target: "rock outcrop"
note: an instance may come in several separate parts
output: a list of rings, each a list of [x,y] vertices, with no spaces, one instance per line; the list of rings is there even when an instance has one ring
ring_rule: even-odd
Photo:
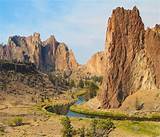
[[[131,10],[126,10],[123,8],[117,7],[113,12],[111,16],[108,21],[108,26],[106,36],[106,48],[105,46],[106,60],[107,64],[103,82],[102,89],[98,97],[101,102],[103,108],[118,108],[122,104],[126,97],[141,89],[142,90],[148,90],[157,88],[155,83],[158,82],[156,78],[156,74],[154,72],[153,65],[158,66],[156,63],[159,59],[155,60],[157,53],[151,51],[147,52],[150,48],[154,49],[154,46],[158,46],[159,43],[156,42],[159,37],[156,31],[154,32],[145,32],[144,25],[141,18],[139,14],[139,10],[135,7]],[[156,33],[151,40],[146,39],[151,35],[153,35],[149,33]],[[151,44],[145,44],[148,43],[149,40],[152,43],[152,46],[150,47]],[[151,58],[147,55],[154,56]],[[152,40],[155,42],[153,43]]]
[[[91,73],[92,74],[98,75],[102,76],[104,74],[106,67],[106,59],[105,54],[102,50],[101,52],[98,52],[93,55],[90,59],[84,66],[86,67],[86,71]]]
[[[72,69],[72,67],[74,67],[78,66],[78,63],[77,63],[75,58],[73,52],[70,52],[67,46],[63,43],[58,42],[55,38],[54,36],[50,36],[46,41],[41,41],[40,34],[38,33],[34,33],[33,36],[24,37],[18,36],[9,37],[8,44],[0,48],[0,54],[1,59],[16,61],[23,62],[30,62],[36,64],[37,68],[38,68],[43,71],[49,71],[58,70],[63,71],[67,69]]]
[[[151,59],[153,66],[155,74],[156,80],[156,85],[159,89],[160,87],[160,75],[159,71],[160,65],[160,25],[156,25],[155,27],[151,29],[149,28],[146,30],[145,35],[145,49],[147,53],[149,58]]]
[[[72,50],[69,51],[69,50],[65,43],[60,43],[57,49],[56,48],[56,53],[55,58],[56,58],[55,62],[56,66],[56,70],[62,71],[63,70],[67,70],[69,68],[76,69],[74,68],[78,67],[78,63],[77,63],[74,55]]]

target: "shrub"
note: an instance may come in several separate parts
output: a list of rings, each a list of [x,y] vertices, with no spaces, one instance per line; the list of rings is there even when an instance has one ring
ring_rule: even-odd
[[[85,83],[85,87],[88,87],[90,83],[90,81],[86,80],[83,82]]]
[[[2,125],[0,125],[0,132],[4,133],[5,131],[5,127]]]
[[[70,88],[76,87],[74,80],[72,79],[70,82]]]
[[[82,79],[79,81],[79,87],[82,88],[84,87],[84,83]]]
[[[136,110],[141,110],[143,108],[144,104],[145,103],[141,103],[138,99],[137,97],[135,101],[135,106]]]
[[[96,93],[99,88],[94,82],[91,82],[89,86],[89,90],[90,98],[94,98],[92,97],[96,96]]]
[[[23,123],[23,118],[21,117],[16,117],[8,121],[8,124],[11,126],[21,126]]]
[[[22,117],[15,117],[15,119],[13,121],[16,126],[21,126],[23,124],[23,120]]]
[[[72,137],[73,135],[73,125],[72,127],[71,122],[69,118],[70,117],[65,117],[61,119],[61,124],[63,125],[62,134],[63,134],[62,137]]]
[[[98,122],[95,118],[94,120],[92,120],[90,127],[91,127],[90,131],[90,135],[93,136],[97,135],[96,134],[96,127]]]
[[[83,127],[81,128],[79,128],[77,132],[80,137],[86,137],[85,134],[85,128]]]
[[[106,119],[104,120],[100,119],[98,120],[94,119],[91,123],[90,127],[91,127],[89,132],[88,130],[87,136],[92,137],[108,137],[108,135],[115,127],[113,123],[110,119]]]
[[[101,84],[103,79],[103,77],[101,76],[93,76],[92,78],[95,83],[97,82]]]
[[[86,100],[88,100],[96,96],[97,92],[97,90],[100,88],[93,82],[89,82],[89,86],[88,84],[87,89],[88,89],[86,94],[84,95]]]

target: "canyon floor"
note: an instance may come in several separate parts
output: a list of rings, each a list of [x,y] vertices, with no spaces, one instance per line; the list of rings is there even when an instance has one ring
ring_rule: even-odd
[[[61,122],[62,115],[58,115],[49,113],[41,109],[36,105],[35,104],[25,105],[21,105],[13,104],[11,104],[9,100],[8,103],[2,104],[1,102],[0,109],[0,125],[3,125],[3,131],[1,127],[0,134],[0,136],[9,137],[40,137],[44,136],[49,137],[61,137],[61,131],[62,127]],[[124,121],[117,121],[115,120],[113,121],[116,127],[110,134],[109,137],[156,137],[160,136],[160,122],[152,122],[146,121],[142,122],[134,121],[122,120]],[[89,124],[91,120],[90,118],[71,118],[72,125],[76,128],[82,127],[85,126],[85,127],[89,126]],[[24,123],[20,126],[15,126],[11,125],[11,124],[16,117],[22,117]],[[63,100],[59,100],[59,102],[68,102],[66,101],[68,100],[63,98]]]

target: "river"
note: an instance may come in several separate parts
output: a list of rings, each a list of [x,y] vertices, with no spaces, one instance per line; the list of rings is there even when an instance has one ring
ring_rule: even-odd
[[[87,115],[74,112],[69,109],[66,115],[66,116],[71,117],[80,117],[78,118],[90,117],[88,116]],[[72,105],[76,104],[80,104],[78,105],[85,103],[86,101],[84,97],[80,96],[79,95],[78,100]]]

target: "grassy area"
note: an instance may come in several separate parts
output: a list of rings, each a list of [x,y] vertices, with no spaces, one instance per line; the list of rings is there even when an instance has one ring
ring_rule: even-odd
[[[114,132],[119,133],[120,136],[123,136],[123,133],[124,133],[124,137],[145,137],[143,136],[152,137],[156,137],[160,136],[160,122],[144,121],[133,121],[125,120],[121,121],[117,120],[113,120],[113,124],[114,123],[116,127],[115,131],[111,131]],[[71,118],[71,121],[75,126],[76,124],[81,125],[81,124],[86,126],[85,127],[89,126],[90,123],[92,119],[86,118]],[[120,132],[124,132],[122,133]]]
[[[160,136],[160,123],[158,122],[151,122],[145,121],[147,122],[130,121],[114,121],[115,124],[117,128],[122,130],[126,132],[126,134],[131,135],[129,134],[135,135],[148,136],[155,137]]]
[[[121,136],[121,132],[123,132],[126,136],[124,137],[145,137],[143,136],[152,137],[156,137],[160,136],[160,122],[144,121],[133,121],[125,120],[121,121],[113,120],[114,125],[115,123],[116,129],[116,133],[118,130],[118,132]],[[82,125],[89,125],[89,124],[91,121],[91,119],[85,118],[86,119],[80,118],[71,118],[72,123],[76,123],[78,124],[80,122],[84,124]],[[114,130],[113,132],[115,132]]]
[[[47,110],[51,110],[50,112],[54,109],[58,111],[59,111],[59,108],[65,108],[66,110],[66,107],[70,106],[75,103],[78,97],[79,96],[83,96],[81,95],[87,94],[85,93],[89,91],[88,90],[84,88],[83,89],[79,89],[74,93],[73,94],[73,97],[71,97],[72,95],[71,95],[68,93],[66,93],[64,98],[66,99],[64,99],[62,98],[54,100],[51,100],[47,101],[49,100],[44,100],[44,102],[40,102],[42,103],[36,105],[37,108],[39,109],[46,110],[44,109],[48,107],[49,109]]]
[[[158,113],[146,114],[128,114],[124,112],[122,112],[118,110],[107,110],[109,111],[103,110],[94,110],[87,107],[83,104],[81,105],[74,105],[70,107],[70,109],[71,111],[79,113],[84,114],[95,117],[106,118],[111,118],[117,120],[130,120],[145,121],[160,121],[160,113],[156,112]]]
[[[83,107],[83,105],[74,105],[70,107],[70,109],[71,111],[79,113],[93,116],[97,116],[98,118],[98,116],[103,118],[108,117],[115,117],[116,120],[116,118],[120,119],[124,119],[127,115],[120,112],[116,112],[108,111],[109,112],[100,110],[98,111],[92,110],[88,108]]]
[[[136,114],[130,115],[129,114],[116,110],[118,111],[111,111],[113,110],[108,111],[104,110],[95,110],[85,107],[85,105],[74,105],[70,107],[70,110],[76,112],[93,116],[96,116],[104,118],[109,117],[114,119],[113,121],[116,126],[116,130],[121,133],[122,130],[127,136],[124,136],[127,137],[129,136],[140,137],[146,136],[151,137],[155,137],[160,135],[160,124],[159,122],[143,121],[132,121],[126,120],[124,119],[139,120],[160,120],[160,114],[158,113],[151,114],[145,115],[134,115]],[[60,105],[60,106],[71,102],[71,100],[63,100],[59,99],[61,100],[55,100],[51,102],[45,102],[42,104],[41,104],[42,106],[51,105],[53,106]],[[84,126],[89,124],[91,119],[85,118],[86,119],[80,118],[71,118],[72,123],[75,125],[80,124],[80,123]],[[74,96],[75,98],[82,95],[86,94],[87,90],[85,89],[80,89],[79,91],[74,94]],[[115,119],[122,119],[122,121],[117,120]],[[59,117],[63,117],[64,116],[60,116],[56,115]]]
[[[88,91],[88,89],[86,88],[81,88],[77,89],[77,90],[74,94],[73,96],[75,97],[73,98],[77,98],[78,96],[82,96],[86,94]]]

